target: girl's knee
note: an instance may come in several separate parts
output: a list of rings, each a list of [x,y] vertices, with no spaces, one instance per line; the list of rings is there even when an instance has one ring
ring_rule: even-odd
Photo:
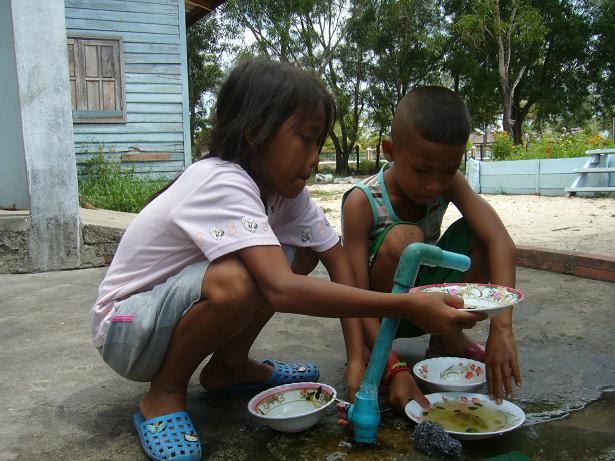
[[[203,283],[202,292],[203,299],[207,300],[210,305],[217,306],[222,306],[225,308],[237,308],[240,313],[250,313],[252,309],[255,311],[260,308],[264,300],[255,281],[239,257],[235,256],[229,256],[212,263],[206,272]]]
[[[294,256],[291,267],[293,272],[297,274],[306,275],[312,272],[318,263],[319,259],[316,253],[312,249],[305,247],[296,247]]]

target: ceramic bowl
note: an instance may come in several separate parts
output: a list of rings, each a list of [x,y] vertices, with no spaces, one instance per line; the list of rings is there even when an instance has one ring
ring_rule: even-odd
[[[428,415],[431,411],[437,412],[451,402],[457,409],[453,411],[458,413],[464,425],[476,418],[481,418],[485,421],[489,420],[493,427],[484,430],[460,431],[456,421],[442,422],[445,431],[457,439],[466,440],[479,440],[499,436],[520,427],[525,422],[525,414],[521,408],[511,402],[505,400],[500,404],[488,399],[488,396],[474,393],[456,392],[446,392],[425,395],[434,408],[430,410],[423,409],[414,399],[405,406],[406,415],[418,424],[424,420],[434,420]]]
[[[310,382],[302,382],[282,385],[266,390],[253,397],[248,404],[248,409],[251,414],[271,428],[280,432],[293,433],[303,431],[315,425],[323,416],[327,407],[333,404],[337,394],[334,388],[326,384]]]
[[[453,357],[438,357],[424,360],[416,363],[413,369],[414,375],[432,392],[444,392],[448,391],[457,392],[471,392],[479,390],[486,383],[485,368],[484,363],[478,361],[465,358]]]

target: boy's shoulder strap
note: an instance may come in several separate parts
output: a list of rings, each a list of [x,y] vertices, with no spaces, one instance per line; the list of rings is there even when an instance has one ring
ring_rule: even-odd
[[[370,205],[372,211],[373,219],[373,227],[375,227],[379,224],[379,220],[378,205],[373,193],[372,189],[368,183],[374,177],[370,177],[363,181],[357,183],[350,189],[344,193],[341,206],[343,211],[344,203],[347,197],[354,189],[360,189],[365,195]],[[342,213],[342,220],[343,218],[343,212]]]

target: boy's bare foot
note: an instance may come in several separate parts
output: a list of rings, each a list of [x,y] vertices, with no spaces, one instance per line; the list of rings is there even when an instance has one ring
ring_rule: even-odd
[[[435,355],[447,356],[466,357],[480,360],[484,360],[484,350],[483,346],[479,344],[462,331],[446,335],[431,336],[429,342],[429,346],[428,353]]]
[[[272,376],[273,370],[272,366],[247,358],[242,362],[236,362],[230,363],[214,356],[210,360],[201,371],[199,379],[200,384],[207,390],[212,391],[221,390],[234,384],[258,383],[265,382]]]
[[[139,405],[139,408],[145,420],[147,420],[155,417],[186,410],[185,395],[180,393],[179,394],[163,392],[155,392],[150,390],[143,398]]]

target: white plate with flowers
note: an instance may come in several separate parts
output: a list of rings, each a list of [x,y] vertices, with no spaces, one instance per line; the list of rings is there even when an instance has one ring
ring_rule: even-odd
[[[435,284],[416,287],[410,289],[410,293],[417,292],[442,292],[461,297],[464,301],[464,310],[475,312],[485,313],[488,317],[492,317],[520,302],[524,299],[523,293],[513,288],[498,285],[474,283],[447,283],[443,284]]]

